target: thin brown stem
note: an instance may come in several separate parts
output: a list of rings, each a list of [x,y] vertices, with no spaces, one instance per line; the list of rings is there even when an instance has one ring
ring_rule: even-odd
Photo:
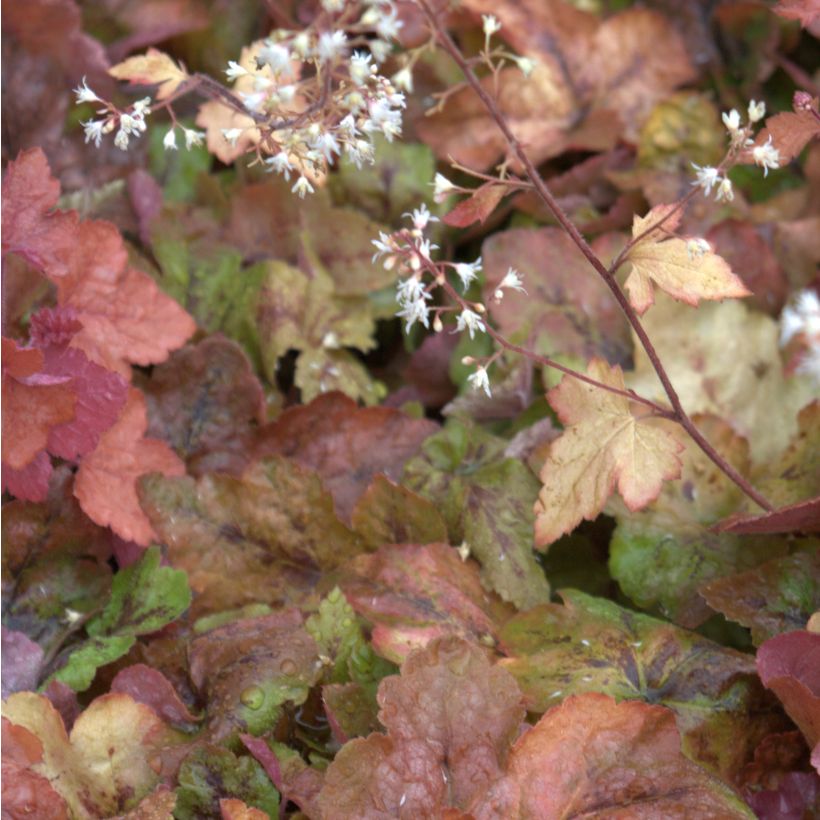
[[[697,429],[685,411],[658,354],[635,312],[613,274],[599,258],[555,198],[511,129],[495,98],[487,92],[450,35],[440,24],[428,0],[417,0],[438,40],[460,68],[467,82],[477,95],[503,135],[511,152],[520,163],[539,196],[557,221],[610,290],[628,321],[660,381],[672,407],[672,418],[681,425],[716,466],[748,496],[764,509],[771,512],[773,506],[715,450]]]

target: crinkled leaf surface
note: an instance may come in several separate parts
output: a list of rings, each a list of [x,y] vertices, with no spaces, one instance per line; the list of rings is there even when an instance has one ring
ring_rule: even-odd
[[[483,650],[463,640],[452,637],[436,640],[404,661],[400,676],[387,677],[379,687],[380,720],[388,734],[375,734],[346,743],[328,769],[319,799],[320,817],[436,816],[448,806],[466,809],[492,780],[501,773],[506,752],[524,716],[519,690],[507,672],[491,664]]]
[[[710,250],[703,253],[692,253],[687,246],[687,241],[679,237],[671,237],[662,230],[652,230],[653,226],[663,221],[663,229],[673,231],[680,222],[680,213],[674,213],[674,206],[660,204],[643,217],[635,216],[632,231],[635,242],[627,255],[632,267],[624,286],[629,295],[632,306],[641,315],[655,303],[652,282],[674,298],[690,305],[697,305],[700,300],[718,300],[748,296],[750,292],[724,259]]]
[[[574,591],[564,591],[565,605],[547,604],[515,616],[501,628],[501,648],[510,658],[499,662],[514,675],[524,693],[529,710],[543,712],[570,695],[585,692],[600,692],[619,699],[638,699],[669,706],[676,714],[686,753],[723,777],[735,775],[762,736],[777,722],[762,703],[752,658],[662,621],[621,608],[615,603]]]
[[[414,419],[395,409],[386,407],[360,408],[349,398],[338,392],[317,397],[308,405],[287,409],[264,433],[258,451],[260,456],[282,454],[317,472],[332,495],[335,507],[343,520],[348,520],[355,503],[377,473],[382,473],[392,480],[398,480],[404,463],[417,452],[422,442],[437,429],[436,423],[423,419]]]
[[[673,713],[659,706],[633,702],[618,703],[611,697],[595,694],[575,695],[545,714],[511,749],[506,775],[493,785],[473,813],[477,820],[499,820],[509,818],[588,816],[592,817],[669,818],[753,818],[753,814],[734,792],[683,755]]]
[[[733,620],[751,629],[753,642],[758,645],[779,634],[804,628],[812,614],[820,609],[820,551],[802,552],[769,561],[749,571],[717,579],[704,586],[700,592],[711,607]]]
[[[565,427],[563,434],[551,444],[541,475],[543,485],[536,508],[536,544],[545,546],[573,530],[582,519],[594,519],[601,511],[615,487],[632,512],[642,508],[659,496],[664,481],[680,476],[681,464],[678,454],[683,448],[678,439],[666,429],[633,414],[628,399],[566,376],[559,386],[550,391],[547,398]],[[593,360],[587,370],[587,375],[614,387],[624,390],[624,379],[619,367],[612,368],[600,360]]]
[[[140,488],[141,504],[161,540],[167,545],[171,564],[187,571],[194,596],[194,609],[199,615],[261,601],[272,604],[298,601],[311,592],[321,572],[339,568],[362,550],[357,536],[335,517],[332,499],[315,473],[279,456],[253,465],[239,478],[217,473],[205,475],[196,481],[190,477],[172,478],[155,474],[142,480]]]
[[[26,728],[36,736],[42,745],[42,760],[30,766],[34,772],[45,777],[68,805],[71,817],[90,820],[110,816],[122,809],[135,805],[159,780],[151,764],[152,757],[165,745],[176,742],[174,735],[150,708],[123,694],[110,694],[98,698],[78,717],[69,736],[59,714],[45,696],[26,692],[13,695],[3,704],[3,716],[16,725]]]
[[[658,498],[641,511],[631,512],[614,499],[607,509],[616,516],[617,526],[610,545],[609,568],[624,592],[642,609],[657,607],[661,613],[682,626],[695,628],[713,613],[699,592],[701,586],[723,576],[753,567],[765,560],[785,553],[787,545],[777,538],[741,536],[713,532],[711,525],[735,510],[742,501],[742,492],[689,440],[682,456],[681,480],[665,484]],[[743,475],[749,475],[748,445],[724,421],[713,417],[696,416],[694,420],[698,428],[721,454]]]

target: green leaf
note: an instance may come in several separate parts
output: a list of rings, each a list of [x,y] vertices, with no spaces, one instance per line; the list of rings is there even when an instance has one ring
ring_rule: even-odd
[[[179,785],[176,791],[177,801],[174,813],[175,820],[199,820],[203,818],[222,816],[219,806],[219,798],[234,797],[243,800],[246,804],[264,811],[271,817],[278,817],[279,807],[279,795],[262,767],[254,758],[247,756],[238,757],[227,749],[212,745],[197,746],[186,758],[180,769],[178,779]]]
[[[213,163],[213,158],[206,146],[193,146],[187,150],[168,151],[162,143],[168,129],[156,127],[150,130],[148,136],[149,167],[152,176],[161,184],[165,200],[171,202],[181,202],[193,200],[195,193],[199,175],[209,172]],[[184,124],[190,127],[191,122]]]
[[[87,623],[86,630],[90,638],[72,651],[66,663],[53,677],[81,692],[91,685],[98,668],[126,654],[134,643],[136,636],[155,632],[175,620],[190,606],[191,596],[186,574],[182,571],[160,566],[161,555],[158,547],[150,547],[141,560],[114,575],[110,598],[101,614]]]

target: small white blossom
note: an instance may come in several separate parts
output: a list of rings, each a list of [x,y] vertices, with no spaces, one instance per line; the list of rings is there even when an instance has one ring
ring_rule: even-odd
[[[345,0],[322,0],[322,7],[330,13],[336,13],[341,12],[344,8],[345,4]]]
[[[380,230],[378,239],[371,240],[371,243],[377,248],[377,252],[373,256],[371,261],[375,263],[379,259],[385,254],[393,254],[398,249],[393,236]]]
[[[722,117],[723,123],[729,132],[733,137],[739,130],[741,126],[741,120],[739,112],[735,109],[733,109],[729,112],[723,112]]]
[[[291,47],[294,53],[300,58],[305,59],[311,55],[310,38],[307,32],[301,30],[291,41]]]
[[[237,146],[237,142],[243,133],[243,128],[232,128],[230,129],[222,129],[221,132],[224,139],[234,148]]]
[[[204,132],[192,130],[194,129],[183,128],[184,138],[185,136],[186,149],[190,150],[192,146],[202,146],[202,141],[206,136]]]
[[[389,14],[382,13],[376,25],[376,31],[379,37],[386,41],[398,38],[399,32],[404,23],[399,19],[395,10],[391,9]]]
[[[353,142],[345,145],[345,149],[349,160],[358,168],[361,169],[364,163],[374,164],[375,160],[375,153],[372,144],[362,139],[358,139]]]
[[[278,101],[285,104],[292,102],[295,96],[297,90],[295,85],[289,84],[280,86],[276,89],[275,96]]]
[[[820,299],[814,290],[804,290],[797,297],[793,306],[786,306],[781,316],[781,323],[780,343],[783,347],[797,334],[804,333],[810,337],[820,337]]]
[[[242,98],[245,108],[251,112],[260,113],[267,98],[266,92],[262,91],[251,93],[240,92],[239,95]]]
[[[309,143],[310,147],[321,154],[327,162],[331,162],[334,154],[339,155],[341,150],[338,142],[334,135],[329,132],[322,132]]]
[[[292,71],[291,61],[292,57],[288,49],[283,45],[266,41],[265,45],[256,55],[256,62],[259,69],[267,65],[275,75],[290,75]]]
[[[375,61],[379,64],[383,63],[389,56],[392,50],[390,43],[381,39],[374,39],[367,44]]]
[[[150,111],[151,97],[145,97],[133,103],[132,110],[132,115],[140,119],[151,113]]]
[[[535,61],[527,57],[516,57],[515,61],[519,68],[521,70],[525,77],[529,77],[534,69],[536,65]]]
[[[693,162],[692,164],[696,171],[696,180],[692,185],[701,187],[706,195],[710,195],[713,187],[719,183],[721,178],[717,168],[709,166],[702,167]]]
[[[501,29],[501,24],[495,16],[490,14],[491,15],[482,15],[483,30],[486,37],[490,37]]]
[[[429,316],[430,310],[424,298],[415,299],[417,300],[405,302],[401,311],[397,312],[397,317],[404,319],[406,323],[405,330],[407,333],[416,321],[420,322],[424,327],[429,328]]]
[[[352,114],[348,114],[338,123],[337,130],[340,136],[344,139],[352,140],[360,133],[357,127],[355,118]]]
[[[466,291],[471,283],[476,280],[477,274],[482,268],[482,258],[478,257],[473,263],[457,263],[454,267],[455,273],[459,276],[464,291]]]
[[[398,303],[403,306],[407,303],[422,300],[426,301],[432,299],[432,295],[426,291],[425,285],[419,275],[413,275],[399,282],[397,286],[397,294],[396,298]]]
[[[288,153],[283,150],[275,155],[265,160],[265,163],[270,166],[270,170],[282,174],[286,180],[290,180],[290,171],[294,169],[290,161]]]
[[[409,93],[413,93],[413,81],[412,72],[408,66],[405,66],[391,77],[391,81],[395,87],[400,89]]]
[[[322,62],[327,62],[332,60],[344,52],[347,40],[346,34],[341,31],[336,31],[332,32],[323,32],[319,38],[317,50],[319,57]]]
[[[225,73],[229,81],[234,81],[240,77],[247,75],[249,72],[237,62],[233,61],[228,61],[228,68]]]
[[[126,136],[131,135],[138,137],[140,133],[146,131],[146,126],[144,120],[141,115],[122,114],[119,121],[120,129]]]
[[[85,77],[83,77],[82,84],[72,91],[77,97],[76,103],[79,104],[86,102],[103,102],[96,93],[87,86]]]
[[[114,141],[114,145],[118,148],[123,151],[127,151],[129,143],[129,137],[128,132],[120,128],[115,136]]]
[[[97,121],[91,120],[82,124],[84,131],[86,144],[93,140],[95,147],[100,148],[103,130],[106,121],[102,120]]]
[[[475,331],[485,332],[486,328],[479,314],[467,308],[464,308],[457,319],[457,331],[462,331],[466,328],[469,332],[471,340],[473,339]]]
[[[385,136],[388,142],[392,142],[393,138],[401,135],[402,124],[401,111],[391,107],[390,101],[383,98],[376,98],[368,102],[368,118],[362,125],[363,130],[368,133],[379,131]]]
[[[431,245],[429,239],[421,239],[414,251],[410,264],[413,270],[419,270],[422,266],[423,261],[431,262],[431,251],[437,249],[439,245]]]
[[[488,375],[485,367],[479,366],[476,371],[468,376],[468,381],[475,390],[483,389],[487,396],[492,397]]]
[[[731,202],[734,198],[734,193],[731,180],[727,178],[722,178],[717,188],[715,198],[719,202],[724,201]]]
[[[509,267],[507,272],[502,280],[499,284],[499,289],[507,288],[516,290],[520,292],[526,293],[525,289],[523,288],[521,275],[513,268]]]
[[[755,123],[761,120],[765,117],[766,109],[765,101],[758,102],[751,100],[748,107],[748,118],[751,123]]]
[[[706,253],[711,251],[711,247],[707,240],[703,238],[689,238],[686,243],[686,248],[688,256],[690,260],[696,260],[702,258]]]
[[[298,194],[300,198],[304,198],[306,193],[313,193],[314,189],[307,178],[303,175],[301,175],[296,182],[291,191]]]
[[[177,150],[176,137],[175,132],[175,128],[171,128],[166,134],[163,140],[163,145],[165,150]]]
[[[418,209],[414,209],[411,213],[404,213],[402,217],[411,217],[415,231],[423,232],[429,223],[440,221],[437,217],[432,216],[426,204],[422,204]]]
[[[371,65],[371,55],[360,52],[354,52],[350,59],[349,71],[351,80],[355,85],[360,86],[365,85],[370,77],[376,70],[375,65]]]
[[[752,150],[752,155],[755,163],[764,168],[764,176],[767,176],[769,168],[774,169],[779,168],[780,159],[778,149],[772,145],[772,138],[770,135],[765,144],[755,146]]]
[[[456,186],[440,173],[436,173],[435,178],[433,183],[434,187],[434,201],[439,204],[445,201],[445,200],[452,192],[456,190]]]

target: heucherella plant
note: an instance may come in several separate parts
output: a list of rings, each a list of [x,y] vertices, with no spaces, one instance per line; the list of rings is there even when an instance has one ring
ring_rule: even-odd
[[[463,363],[476,368],[466,381],[491,398],[491,371],[504,352],[522,355],[567,377],[548,396],[566,431],[552,447],[541,477],[544,485],[538,504],[537,542],[545,545],[601,511],[616,485],[630,510],[640,509],[657,497],[664,482],[680,476],[682,442],[675,430],[676,424],[739,489],[767,512],[773,505],[709,442],[689,416],[641,319],[654,303],[657,288],[686,305],[749,296],[749,290],[705,237],[684,234],[681,222],[687,207],[698,194],[725,204],[736,198],[729,172],[738,164],[756,165],[766,175],[784,161],[768,129],[758,130],[766,115],[765,103],[752,99],[743,113],[735,108],[721,115],[729,141],[722,160],[715,165],[691,164],[695,176],[688,191],[676,201],[655,205],[645,216],[634,215],[631,236],[611,260],[604,261],[582,235],[542,177],[498,101],[503,72],[517,67],[525,84],[538,66],[530,57],[514,54],[496,43],[504,22],[492,14],[481,15],[482,40],[477,55],[466,57],[429,0],[416,0],[429,29],[429,40],[391,60],[400,67],[389,77],[382,73],[403,24],[390,0],[322,0],[320,11],[304,31],[278,30],[246,48],[224,70],[229,87],[201,74],[190,75],[160,51],[126,60],[110,71],[116,77],[140,84],[159,84],[156,98],[144,97],[123,110],[102,99],[84,83],[76,91],[78,102],[99,103],[98,117],[83,123],[87,140],[99,145],[109,133],[122,151],[147,130],[146,118],[166,110],[171,122],[162,144],[169,150],[206,144],[225,163],[244,157],[287,180],[300,198],[315,191],[341,156],[359,168],[374,161],[376,134],[390,141],[400,137],[407,93],[413,93],[413,68],[426,49],[440,48],[454,60],[465,81],[435,95],[427,113],[441,111],[456,91],[471,88],[506,142],[506,157],[493,175],[453,162],[454,169],[481,182],[476,190],[460,186],[438,172],[432,182],[434,202],[441,204],[456,194],[469,197],[456,208],[483,221],[508,192],[529,192],[539,199],[614,297],[664,391],[665,401],[653,400],[627,388],[621,369],[594,358],[584,372],[512,341],[493,326],[487,304],[471,295],[482,274],[482,257],[469,261],[440,258],[430,230],[437,219],[424,204],[406,214],[408,226],[375,237],[373,261],[397,276],[397,314],[408,332],[417,324],[434,331],[490,336],[494,353],[464,358]],[[173,103],[192,91],[208,97],[197,118],[200,131],[179,125]],[[511,266],[492,289],[490,303],[500,303],[510,291],[526,293],[526,280]],[[799,333],[811,343],[799,369],[814,373],[813,335],[795,329],[798,320],[786,318],[782,343]],[[796,96],[795,110],[815,112],[811,98]],[[566,496],[568,486],[578,490],[572,500]]]

